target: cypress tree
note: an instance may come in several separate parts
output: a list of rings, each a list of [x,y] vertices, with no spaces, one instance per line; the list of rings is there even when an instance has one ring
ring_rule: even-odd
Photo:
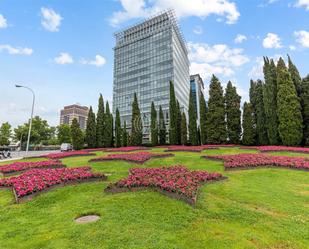
[[[304,127],[303,134],[303,144],[307,146],[309,146],[309,75],[308,75],[302,80],[301,91],[301,97],[302,111]]]
[[[86,127],[86,134],[85,138],[87,145],[88,148],[95,148],[96,146],[96,122],[95,115],[93,111],[91,105],[88,114],[87,122]]]
[[[242,122],[243,130],[242,143],[245,145],[253,145],[255,142],[255,137],[254,118],[253,109],[251,104],[246,102],[244,103],[243,112],[243,124]]]
[[[159,144],[162,145],[166,144],[166,128],[164,118],[164,116],[161,105],[160,104],[159,113]]]
[[[156,146],[158,143],[158,127],[157,116],[157,112],[155,108],[154,102],[152,102],[151,105],[151,142],[153,146]]]
[[[201,135],[200,128],[198,125],[197,130],[197,145],[201,145]]]
[[[83,133],[78,122],[76,118],[75,118],[72,120],[71,129],[72,145],[74,150],[79,150],[83,148],[84,142],[84,138]]]
[[[112,127],[111,130],[111,146],[112,148],[115,144],[114,129],[114,121],[112,113],[110,113],[110,117],[111,127]]]
[[[211,81],[209,89],[208,113],[206,122],[207,130],[207,135],[208,143],[214,144],[225,143],[226,141],[226,131],[225,114],[225,110],[223,92],[221,85],[218,78],[213,75]]]
[[[206,124],[207,112],[207,107],[206,102],[204,96],[204,94],[201,94],[200,101],[200,126],[201,140],[201,144],[207,144],[207,128]]]
[[[284,145],[293,146],[299,145],[302,141],[303,136],[303,132],[301,108],[300,102],[293,82],[290,74],[287,69],[285,63],[281,57],[278,62],[277,69],[277,83],[278,87],[277,104],[277,112],[279,124],[279,134],[282,141]]]
[[[176,101],[177,117],[177,131],[176,129],[177,137],[177,144],[180,145],[181,143],[181,120],[182,116],[179,102],[178,101],[177,99]]]
[[[196,145],[198,144],[197,131],[197,125],[196,110],[195,110],[193,97],[191,89],[190,88],[189,103],[189,109],[188,113],[189,119],[189,143],[192,145]]]
[[[293,63],[289,55],[288,56],[288,70],[290,74],[296,90],[297,92],[297,96],[300,96],[301,92],[301,87],[302,81],[301,77],[297,68]]]
[[[177,111],[176,100],[174,86],[171,80],[170,82],[170,93],[169,112],[169,118],[170,116],[169,123],[169,143],[172,144],[177,144],[177,116],[178,118]]]
[[[104,117],[105,128],[104,135],[105,133],[104,139],[104,143],[105,147],[112,147],[113,137],[113,123],[112,114],[111,114],[108,101],[106,103],[106,111]]]
[[[240,104],[241,98],[237,93],[236,87],[234,87],[230,81],[229,81],[226,88],[225,95],[225,104],[227,131],[227,135],[229,143],[234,144],[238,144],[240,139],[241,133],[241,117]]]
[[[104,140],[105,132],[104,111],[104,103],[103,98],[101,93],[99,99],[98,103],[98,107],[96,123],[96,146],[97,148],[101,148],[104,147]]]
[[[187,143],[187,125],[186,116],[184,112],[182,113],[181,124],[181,143],[182,145],[186,145]]]
[[[122,131],[122,145],[123,147],[127,147],[128,143],[128,136],[126,128],[126,123],[124,120],[124,123]]]
[[[139,107],[136,93],[134,93],[134,99],[132,105],[132,110],[131,133],[131,145],[136,146],[138,146],[142,144],[142,123],[140,111]]]
[[[263,68],[265,81],[265,85],[263,89],[263,97],[265,113],[266,118],[267,132],[268,136],[269,144],[274,145],[278,144],[280,139],[279,140],[278,128],[277,105],[277,75],[276,66],[273,60],[270,60],[266,57],[264,57],[264,66]]]
[[[115,128],[115,147],[121,147],[121,138],[122,134],[121,125],[120,114],[118,108],[116,110]]]

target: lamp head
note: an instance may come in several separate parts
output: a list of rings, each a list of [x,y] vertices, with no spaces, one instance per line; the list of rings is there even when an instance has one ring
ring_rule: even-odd
[[[16,83],[15,87],[19,88],[23,86],[20,85],[17,85]]]

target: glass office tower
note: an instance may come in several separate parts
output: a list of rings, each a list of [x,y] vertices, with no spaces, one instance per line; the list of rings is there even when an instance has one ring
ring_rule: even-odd
[[[202,95],[205,97],[204,94],[204,84],[202,79],[199,74],[195,74],[197,75],[191,75],[190,78],[190,85],[193,98],[193,102],[196,113],[197,121],[197,125],[200,126],[200,99]]]
[[[131,119],[133,95],[136,91],[142,116],[143,126],[143,138],[144,142],[149,141],[150,129],[150,115],[151,103],[153,100],[158,112],[160,104],[164,112],[165,120],[168,130],[169,116],[169,81],[173,81],[177,98],[183,111],[187,113],[189,97],[189,65],[188,54],[185,42],[178,27],[175,17],[172,11],[167,11],[132,27],[115,34],[116,40],[116,45],[114,49],[114,75],[113,98],[113,115],[118,107],[120,114],[122,124],[125,120],[129,130],[131,126]]]

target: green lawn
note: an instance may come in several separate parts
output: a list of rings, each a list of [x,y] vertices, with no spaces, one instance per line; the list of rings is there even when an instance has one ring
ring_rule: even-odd
[[[76,166],[92,165],[93,170],[111,174],[107,182],[86,183],[57,189],[41,195],[28,202],[21,204],[14,204],[12,193],[8,190],[0,190],[0,249],[31,248],[61,248],[116,248],[152,248],[156,249],[163,248],[169,249],[176,248],[281,248],[309,248],[309,172],[285,169],[261,169],[224,172],[222,162],[200,159],[201,155],[249,153],[258,153],[257,151],[243,150],[236,148],[223,148],[215,150],[206,150],[201,153],[176,152],[174,157],[158,159],[152,159],[143,165],[128,163],[122,161],[102,162],[89,164],[88,160],[92,157],[77,157],[67,158],[61,161],[71,167]],[[123,177],[127,176],[129,167],[151,167],[182,164],[191,169],[199,169],[222,172],[229,180],[202,186],[196,206],[192,207],[183,202],[169,198],[156,192],[148,191],[131,193],[111,194],[106,194],[102,192],[110,181],[115,181]],[[77,216],[92,212],[101,214],[101,218],[98,222],[86,224],[76,224],[72,221]],[[304,154],[282,153],[271,153],[278,155],[305,156]],[[163,149],[155,149],[152,151],[163,151]],[[97,155],[103,154],[99,151]]]

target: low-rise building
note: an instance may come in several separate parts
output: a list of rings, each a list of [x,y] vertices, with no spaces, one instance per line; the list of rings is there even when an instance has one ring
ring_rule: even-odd
[[[86,128],[87,119],[89,110],[87,106],[82,106],[78,104],[75,104],[66,106],[61,110],[60,115],[60,124],[67,124],[71,125],[73,119],[76,118],[79,123],[81,129],[85,130]]]

